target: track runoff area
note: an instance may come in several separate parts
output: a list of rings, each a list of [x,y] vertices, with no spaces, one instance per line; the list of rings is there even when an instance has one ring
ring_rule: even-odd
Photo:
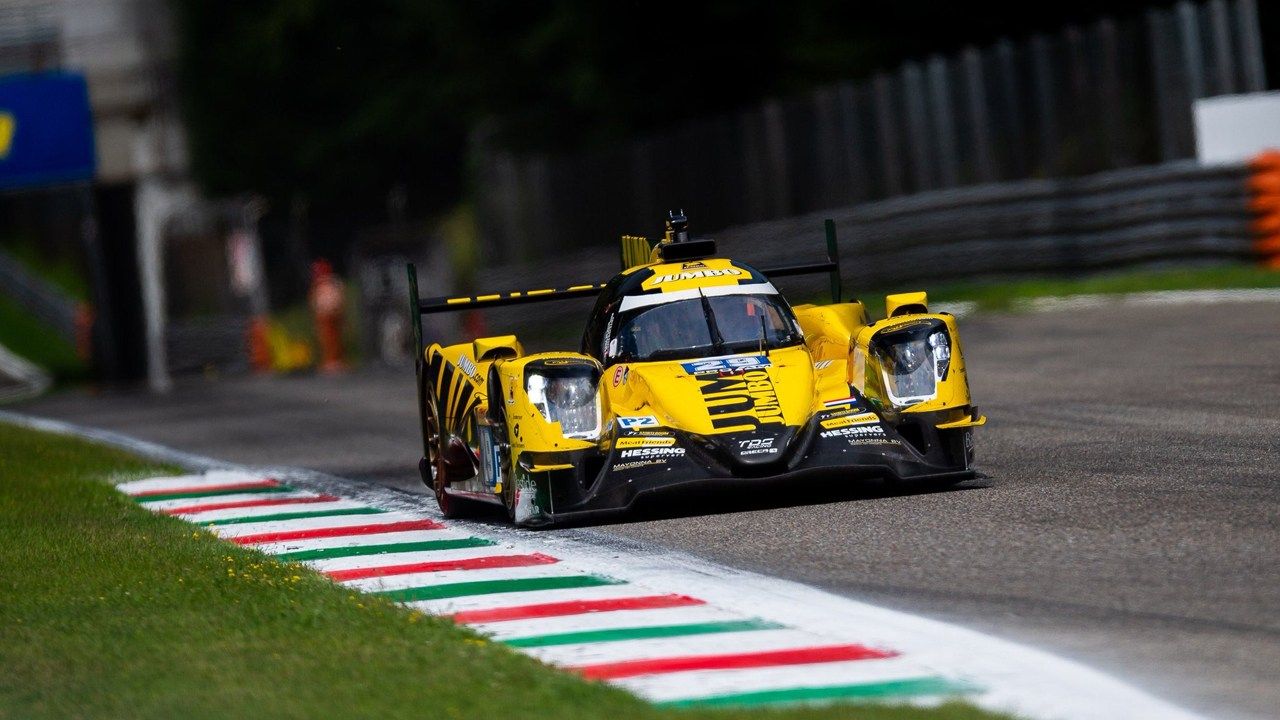
[[[929,705],[957,699],[1027,718],[1192,718],[1191,714],[1081,665],[958,627],[868,605],[797,584],[711,564],[691,556],[616,539],[594,530],[531,532],[473,522],[446,521],[423,507],[420,498],[306,471],[280,469],[261,475],[236,469],[132,481],[116,486],[145,508],[194,523],[232,543],[254,548],[283,561],[303,563],[351,590],[380,595],[419,611],[444,617],[554,666],[623,688],[658,705],[704,707],[837,702],[884,702]]]

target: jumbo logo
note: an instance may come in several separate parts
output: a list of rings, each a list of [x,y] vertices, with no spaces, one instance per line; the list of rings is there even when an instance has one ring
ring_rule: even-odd
[[[669,282],[715,277],[730,276],[737,276],[745,274],[742,270],[735,268],[730,268],[726,269],[710,269],[683,271],[678,273],[669,274],[658,276],[652,280],[652,284],[663,284]]]
[[[757,370],[726,378],[719,377],[700,382],[699,388],[705,402],[713,427],[718,430],[734,428],[756,429],[765,424],[785,424],[776,391],[767,372]]]

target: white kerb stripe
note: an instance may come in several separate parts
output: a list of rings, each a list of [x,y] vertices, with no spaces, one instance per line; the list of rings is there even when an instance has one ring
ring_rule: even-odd
[[[937,675],[933,670],[905,658],[894,658],[758,668],[670,673],[615,679],[612,683],[656,702],[709,697],[735,693],[797,688],[811,688],[881,682]]]
[[[455,570],[420,573],[353,580],[342,583],[347,588],[369,592],[376,592],[480,581],[525,579],[584,575],[581,571],[563,567],[558,564],[521,567],[465,570]]]
[[[506,640],[524,637],[612,629],[649,627],[746,620],[753,619],[737,613],[714,607],[703,605],[644,610],[629,610],[585,613],[574,615],[514,621],[469,625],[472,629],[498,640]]]
[[[321,512],[364,508],[369,507],[362,503],[350,500],[337,500],[333,501],[288,505],[276,505],[253,507],[222,509],[180,514],[179,517],[190,522],[199,523],[274,515],[286,513]]]
[[[133,494],[142,492],[174,490],[189,487],[213,486],[245,482],[256,482],[270,479],[258,474],[230,471],[213,471],[200,475],[187,475],[153,478],[122,483],[115,487],[126,494]]]
[[[322,538],[312,538],[266,543],[255,545],[255,549],[268,554],[277,554],[313,550],[380,545],[388,545],[450,539],[460,539],[471,537],[470,533],[445,528],[437,530],[417,530]]]
[[[140,504],[149,510],[157,512],[175,508],[214,503],[224,503],[257,500],[272,500],[298,498],[317,497],[317,493],[306,491],[291,491],[265,494],[261,493],[240,493],[204,498],[183,498],[154,501],[148,501],[144,498],[138,498]]]
[[[627,661],[672,656],[704,656],[750,652],[783,650],[835,644],[812,633],[785,628],[769,630],[755,630],[664,638],[632,640],[604,643],[589,643],[527,648],[522,650],[539,659],[553,664],[573,666]]]
[[[626,598],[661,594],[651,589],[639,587],[633,584],[617,584],[588,587],[500,593],[411,602],[407,606],[429,614],[445,615],[465,611],[486,610],[552,603]]]
[[[220,536],[228,539],[264,533],[282,532],[303,530],[387,524],[422,520],[426,518],[406,513],[387,512],[383,513],[295,519],[291,520],[271,521],[212,527],[208,528]]]
[[[426,562],[444,562],[485,557],[524,555],[529,553],[507,546],[496,545],[431,551],[391,552],[374,555],[356,556],[305,561],[307,565],[320,572],[368,568],[385,567]]]

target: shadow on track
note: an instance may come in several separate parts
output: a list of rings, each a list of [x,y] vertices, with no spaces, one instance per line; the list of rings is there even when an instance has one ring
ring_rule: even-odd
[[[879,479],[851,482],[841,487],[834,487],[828,483],[808,482],[782,492],[775,487],[750,488],[729,492],[721,490],[693,490],[638,499],[628,513],[600,520],[560,523],[548,529],[583,527],[600,527],[678,518],[716,515],[917,495],[974,491],[991,487],[991,477],[980,475],[973,479],[955,483],[895,482]],[[499,525],[509,525],[504,510],[496,506],[475,502],[470,520]]]

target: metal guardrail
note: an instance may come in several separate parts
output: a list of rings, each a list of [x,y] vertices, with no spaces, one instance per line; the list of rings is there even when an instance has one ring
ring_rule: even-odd
[[[41,321],[51,327],[69,343],[75,345],[77,336],[77,303],[59,289],[27,270],[25,266],[10,254],[0,248],[0,294],[11,298]]]
[[[1254,259],[1246,167],[1202,167],[1191,160],[1154,166],[1117,170],[1079,178],[1016,181],[925,193],[726,229],[715,234],[722,254],[759,266],[801,262],[823,256],[823,218],[835,219],[846,286],[854,289],[931,283],[1005,276],[1078,274],[1133,265]],[[486,267],[477,290],[494,291],[562,282],[567,278],[602,281],[619,271],[617,247],[609,244],[540,263]],[[485,313],[489,331],[500,333],[522,328],[557,328],[565,341],[581,328],[587,309],[581,301],[541,306],[535,316],[524,310],[492,310]],[[788,292],[820,296],[820,282],[787,279],[779,284]]]

